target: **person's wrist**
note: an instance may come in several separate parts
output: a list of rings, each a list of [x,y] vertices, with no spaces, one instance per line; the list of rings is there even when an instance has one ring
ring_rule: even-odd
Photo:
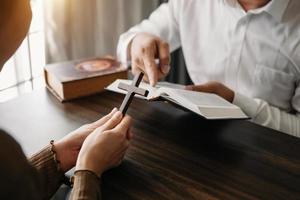
[[[75,169],[75,171],[87,170],[92,172],[96,174],[98,177],[102,177],[101,176],[103,172],[103,170],[102,167],[98,164],[100,163],[94,164],[96,163],[91,160],[91,159],[84,157],[79,157],[76,164]]]
[[[61,171],[66,172],[71,168],[64,158],[65,157],[67,156],[63,156],[64,153],[62,152],[66,152],[65,147],[67,145],[63,143],[65,142],[55,142],[53,145],[53,151],[55,152],[57,161],[60,163],[60,167]]]

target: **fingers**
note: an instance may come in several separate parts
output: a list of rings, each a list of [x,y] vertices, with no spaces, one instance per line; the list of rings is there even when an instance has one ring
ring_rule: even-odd
[[[167,75],[169,73],[170,69],[170,56],[169,47],[168,43],[167,43],[160,41],[158,43],[158,52],[160,64],[160,71],[164,74],[162,75]]]
[[[138,64],[141,62],[137,61],[134,61],[132,64],[132,73],[135,75],[139,74],[141,71],[142,73],[141,64]]]
[[[208,93],[212,93],[217,95],[230,102],[231,103],[233,102],[235,94],[234,91],[229,88],[221,83],[213,81],[208,82],[208,83],[200,85],[190,85],[185,87],[185,89],[195,91]]]
[[[132,63],[132,71],[135,75],[141,72],[141,71],[145,73],[144,80],[148,80],[151,86],[155,86],[158,80],[168,74],[170,67],[169,62],[170,64],[170,54],[169,45],[158,37],[154,35],[146,33],[139,33],[134,37],[129,46],[129,50]],[[159,58],[159,68],[157,62],[156,64],[155,58]]]
[[[103,125],[98,128],[101,129],[101,132],[112,129],[119,124],[122,119],[122,113],[120,111],[116,111],[118,112],[115,112],[111,118]]]
[[[132,73],[135,75],[140,74],[138,73],[143,72],[144,73],[143,80],[143,81],[148,82],[149,82],[149,80],[147,74],[143,71],[140,69],[142,68],[139,64],[138,65],[136,61],[134,64],[133,62],[132,69]]]
[[[149,83],[149,79],[147,75],[145,74],[143,78],[143,82],[144,81],[148,83]]]
[[[187,90],[202,92],[211,93],[215,93],[216,88],[214,87],[215,86],[209,83],[205,84],[199,85],[190,85],[185,87],[186,91]]]
[[[130,127],[132,122],[131,117],[127,116],[125,116],[122,120],[113,130],[113,131],[117,131],[115,132],[120,133],[127,134],[128,131]]]
[[[146,72],[145,71],[143,62],[141,61],[137,58],[135,59],[133,59],[132,68],[132,72],[134,75],[138,75],[141,71],[142,72],[144,73],[143,79],[144,80],[142,81],[149,82],[149,80]]]
[[[186,90],[194,91],[194,85],[186,85],[185,87],[185,91]]]
[[[151,86],[155,86],[157,82],[158,78],[158,68],[155,62],[155,56],[153,52],[150,51],[152,50],[147,50],[143,57],[143,61],[145,68],[145,73],[147,74],[149,81],[149,82]]]
[[[111,112],[100,119],[94,122],[93,125],[97,126],[96,127],[100,126],[104,124],[110,119],[111,119],[111,117],[119,110],[116,108],[114,108]]]

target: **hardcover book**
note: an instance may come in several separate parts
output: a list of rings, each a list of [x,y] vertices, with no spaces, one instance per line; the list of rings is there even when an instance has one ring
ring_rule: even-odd
[[[118,62],[114,59],[108,58],[94,58],[92,59],[87,59],[83,60],[71,61],[47,65],[44,69],[44,73],[47,87],[61,102],[65,101],[102,92],[106,86],[107,86],[112,82],[117,79],[127,79],[127,67]]]

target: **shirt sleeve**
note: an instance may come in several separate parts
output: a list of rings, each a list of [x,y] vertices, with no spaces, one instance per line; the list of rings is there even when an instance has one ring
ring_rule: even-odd
[[[1,148],[0,153],[0,158],[1,162],[0,167],[0,199],[29,199],[34,200],[49,199],[56,191],[60,184],[60,179],[63,175],[57,170],[57,166],[55,162],[53,154],[49,145],[31,158],[29,164],[28,160],[24,154],[21,147],[11,136],[4,132],[0,130],[0,144]]]
[[[260,99],[254,99],[250,98],[236,92],[233,103],[238,106],[250,117],[251,117],[253,122],[273,129],[278,130],[291,135],[298,137],[300,137],[300,117],[299,112],[295,113],[296,114],[289,113],[278,108],[270,105],[267,102]]]
[[[170,0],[168,3],[164,3],[156,10],[150,15],[149,19],[144,20],[143,22],[137,25],[132,28],[127,32],[121,35],[119,41],[117,49],[117,54],[118,58],[121,62],[126,63],[129,59],[127,48],[132,39],[136,36],[137,33],[146,32],[154,35],[159,37],[166,42],[168,42],[170,46],[170,50],[173,51],[180,47],[179,23],[179,13],[181,7],[180,4],[182,0]]]
[[[43,194],[43,198],[41,199],[50,199],[61,185],[62,184],[65,177],[63,172],[59,169],[57,162],[55,158],[55,155],[50,144],[43,149],[34,155],[29,159],[30,164],[37,170],[40,178],[42,190],[44,191]]]
[[[84,200],[100,200],[101,198],[100,182],[100,178],[95,174],[94,173],[87,170],[79,170],[81,171],[76,171],[73,177],[72,178],[74,183],[73,185],[73,189],[71,193],[70,200],[75,200],[79,199]]]

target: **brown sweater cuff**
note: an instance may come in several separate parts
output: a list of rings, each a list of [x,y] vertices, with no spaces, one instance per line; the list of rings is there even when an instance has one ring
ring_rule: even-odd
[[[85,199],[94,200],[98,199],[97,200],[101,199],[100,178],[94,173],[90,171],[86,170],[80,170],[75,172],[74,176],[72,177],[73,185],[73,189],[71,195],[70,200],[80,199],[85,200]]]
[[[62,183],[64,179],[64,173],[60,170],[58,162],[56,160],[55,154],[52,150],[52,145],[50,144],[43,149],[39,152],[33,155],[29,160],[30,163],[36,168],[40,175],[42,185],[43,185],[45,197],[44,198],[48,199],[55,193]]]

